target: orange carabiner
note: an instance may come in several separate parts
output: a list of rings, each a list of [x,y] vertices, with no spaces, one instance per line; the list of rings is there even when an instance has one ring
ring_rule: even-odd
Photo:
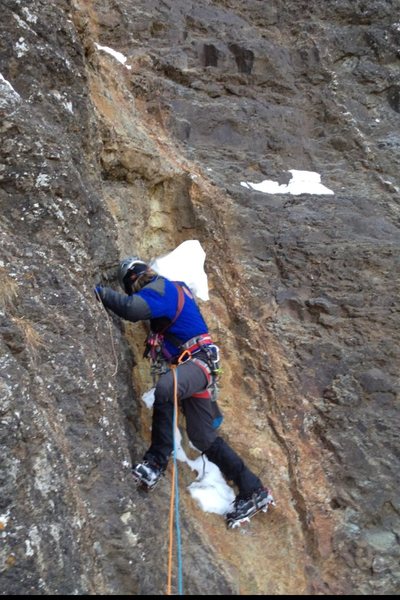
[[[178,364],[180,364],[185,361],[183,360],[188,360],[191,356],[191,352],[188,350],[184,350],[178,358],[177,363]]]

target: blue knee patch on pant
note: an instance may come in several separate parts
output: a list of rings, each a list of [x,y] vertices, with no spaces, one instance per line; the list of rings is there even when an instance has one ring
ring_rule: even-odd
[[[214,419],[212,423],[213,430],[214,429],[218,429],[221,425],[223,421],[224,417],[222,415],[215,418]]]

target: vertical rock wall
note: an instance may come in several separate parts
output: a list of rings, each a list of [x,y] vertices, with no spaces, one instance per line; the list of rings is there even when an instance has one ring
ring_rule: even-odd
[[[204,513],[182,492],[182,509],[185,594],[290,594],[397,593],[399,544],[397,393],[399,139],[397,2],[337,2],[327,6],[312,2],[164,2],[113,0],[59,2],[3,0],[0,70],[0,194],[2,249],[0,259],[1,426],[0,567],[3,594],[165,594],[169,477],[150,498],[136,492],[129,477],[130,462],[141,455],[149,440],[149,416],[139,397],[150,385],[147,366],[141,359],[144,330],[107,315],[93,298],[92,287],[100,279],[116,286],[115,266],[120,257],[135,252],[148,259],[170,250],[186,239],[199,239],[206,251],[211,300],[202,306],[223,354],[224,369],[221,402],[225,415],[223,434],[274,490],[278,507],[244,533],[226,531],[221,517]],[[317,171],[334,196],[262,194],[242,187],[240,181],[288,183],[291,169]],[[183,489],[194,477],[183,467],[180,480]]]

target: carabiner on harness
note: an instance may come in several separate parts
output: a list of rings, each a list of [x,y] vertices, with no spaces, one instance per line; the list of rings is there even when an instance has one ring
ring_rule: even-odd
[[[143,356],[145,358],[150,358],[151,362],[150,369],[154,387],[155,386],[160,376],[168,371],[168,361],[162,351],[163,343],[163,338],[162,334],[152,333],[147,336],[145,350]]]

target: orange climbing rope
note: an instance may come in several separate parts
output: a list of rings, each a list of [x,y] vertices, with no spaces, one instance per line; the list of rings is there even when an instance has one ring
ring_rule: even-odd
[[[175,493],[175,485],[176,475],[175,470],[176,468],[174,459],[173,463],[172,474],[172,483],[170,503],[169,528],[169,541],[168,564],[167,593],[167,595],[171,595],[172,569],[173,536],[174,511]],[[174,417],[173,432],[175,437],[177,425],[178,406],[177,395],[177,386],[176,365],[171,365],[174,382]]]

